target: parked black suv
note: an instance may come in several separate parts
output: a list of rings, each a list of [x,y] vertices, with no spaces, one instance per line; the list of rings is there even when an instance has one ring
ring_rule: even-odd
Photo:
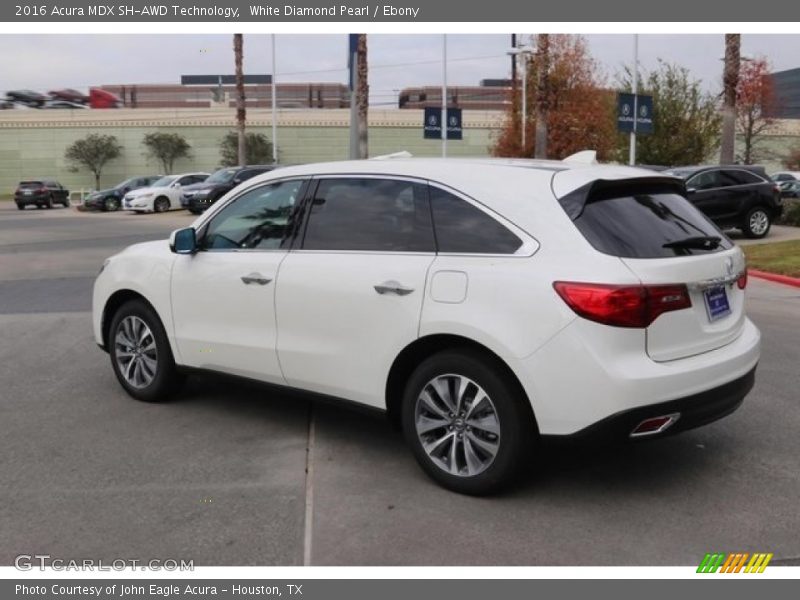
[[[18,209],[23,210],[29,204],[35,205],[38,208],[53,208],[54,204],[61,204],[65,207],[69,206],[69,191],[56,181],[52,179],[41,179],[21,181],[16,188],[14,199],[17,205]]]
[[[83,206],[87,209],[99,209],[110,212],[119,210],[124,195],[130,191],[149,186],[163,176],[156,175],[148,176],[134,177],[126,180],[109,189],[97,191],[90,194],[84,201]]]
[[[225,194],[241,183],[255,176],[275,169],[278,165],[249,165],[242,167],[232,167],[220,169],[214,173],[203,182],[187,186],[182,189],[181,204],[194,214],[200,214]]]
[[[676,167],[663,173],[684,179],[689,201],[721,228],[740,228],[748,238],[762,238],[766,236],[773,222],[783,211],[779,186],[767,177],[763,167],[737,165],[723,166]]]

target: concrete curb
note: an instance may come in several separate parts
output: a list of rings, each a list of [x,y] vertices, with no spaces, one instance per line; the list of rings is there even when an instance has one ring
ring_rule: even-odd
[[[752,269],[748,269],[748,275],[754,277],[782,284],[800,288],[800,278],[793,277],[767,272]]]

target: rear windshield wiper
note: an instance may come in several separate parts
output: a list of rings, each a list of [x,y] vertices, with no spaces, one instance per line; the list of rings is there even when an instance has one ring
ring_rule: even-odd
[[[719,236],[694,236],[665,243],[661,246],[664,248],[682,248],[693,249],[712,250],[718,247],[722,241]]]

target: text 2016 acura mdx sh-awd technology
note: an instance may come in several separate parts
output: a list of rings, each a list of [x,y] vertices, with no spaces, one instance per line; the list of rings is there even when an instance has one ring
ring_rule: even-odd
[[[389,159],[286,167],[245,182],[186,229],[175,231],[171,240],[138,244],[107,260],[95,283],[93,324],[96,341],[109,352],[118,381],[132,397],[154,402],[168,398],[186,373],[194,369],[217,371],[348,400],[384,410],[401,427],[421,467],[441,485],[465,493],[488,493],[509,482],[535,455],[540,439],[605,435],[620,439],[655,438],[707,423],[735,411],[753,385],[761,335],[745,314],[746,269],[743,253],[687,201],[682,181],[631,168],[550,162],[482,160]]]

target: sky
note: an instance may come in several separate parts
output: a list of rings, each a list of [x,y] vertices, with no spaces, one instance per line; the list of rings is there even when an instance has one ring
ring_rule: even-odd
[[[84,89],[95,85],[114,84],[178,83],[181,74],[216,74],[233,72],[232,36],[183,34],[63,35],[0,34],[0,92],[13,89],[31,89],[43,91],[65,87]],[[442,35],[372,34],[368,35],[370,103],[375,108],[396,106],[398,91],[403,87],[442,84]],[[276,35],[277,81],[347,83],[347,36],[343,34]],[[686,66],[707,91],[717,93],[721,88],[722,57],[724,53],[723,36],[719,34],[659,35],[639,35],[639,60],[643,70],[655,69],[660,59]],[[506,53],[511,45],[509,35],[447,34],[447,78],[450,85],[477,85],[481,79],[510,77],[510,59]],[[800,35],[743,34],[742,55],[746,57],[766,56],[775,71],[800,67]],[[603,76],[611,86],[624,65],[633,63],[633,36],[629,34],[591,34],[584,36]],[[244,65],[246,73],[270,73],[272,68],[271,40],[269,35],[244,34]],[[523,44],[532,34],[517,33]]]

